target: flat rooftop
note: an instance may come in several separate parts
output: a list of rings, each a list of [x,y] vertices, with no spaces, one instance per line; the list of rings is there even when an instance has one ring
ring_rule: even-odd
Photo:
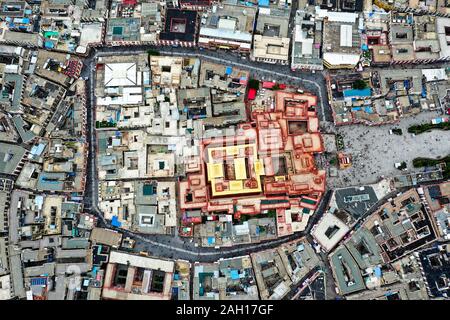
[[[323,52],[333,52],[349,54],[359,54],[361,49],[360,48],[361,39],[356,24],[347,23],[341,22],[335,22],[325,21],[323,25],[324,29],[323,34],[324,34],[323,43]],[[339,34],[339,37],[335,36]]]
[[[374,206],[379,199],[376,194],[372,187],[368,186],[358,188],[354,187],[335,190],[334,197],[336,206],[340,210],[344,210],[351,214],[355,219],[362,217],[370,208]]]
[[[105,38],[107,42],[124,41],[140,41],[140,18],[108,18],[108,23]]]
[[[260,34],[266,37],[280,37],[278,38],[288,37],[289,16],[290,12],[289,10],[270,9],[270,11],[262,11],[260,10],[255,29],[255,34]]]
[[[173,272],[174,268],[174,262],[169,260],[157,259],[159,258],[146,257],[115,251],[111,251],[109,259],[109,263],[113,263],[132,266],[137,267],[154,270],[160,270],[164,272],[169,273]]]
[[[334,214],[330,212],[327,212],[315,227],[312,233],[313,236],[324,249],[328,251],[332,250],[338,243],[347,233],[351,229]]]
[[[214,37],[228,39],[232,40],[251,41],[256,12],[256,8],[252,7],[236,5],[223,4],[221,7],[215,5],[212,7],[212,11],[208,16],[206,21],[200,29],[200,36]]]
[[[348,250],[343,246],[341,246],[330,255],[330,261],[332,269],[337,281],[337,284],[342,294],[346,295],[352,293],[363,290],[366,288],[360,271],[355,260],[353,258]]]
[[[26,152],[26,151],[23,147],[16,145],[0,143],[0,173],[4,174],[8,174],[13,175],[16,169]]]
[[[130,86],[135,86],[140,85],[138,77],[137,68],[136,63],[112,63],[110,64],[105,64],[105,70],[104,83],[105,87]]]
[[[186,10],[169,8],[166,12],[165,22],[164,29],[159,36],[160,40],[180,41],[187,42],[193,42],[195,41],[197,25],[197,18],[198,12],[191,10]]]

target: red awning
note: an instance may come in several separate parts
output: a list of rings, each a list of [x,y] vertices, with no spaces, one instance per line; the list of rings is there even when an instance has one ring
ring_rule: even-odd
[[[256,96],[257,92],[257,90],[253,88],[250,88],[248,92],[248,100],[254,100]]]
[[[267,82],[263,82],[263,88],[270,89],[276,84],[275,82],[271,82],[265,81]]]

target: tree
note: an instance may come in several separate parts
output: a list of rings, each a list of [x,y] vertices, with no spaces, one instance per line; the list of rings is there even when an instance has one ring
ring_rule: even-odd
[[[448,130],[450,130],[450,122],[439,122],[441,123],[434,124],[430,123],[426,123],[418,125],[414,125],[408,128],[408,132],[410,133],[419,134],[429,131],[433,129]]]
[[[407,165],[405,161],[404,161],[402,162],[401,162],[400,166],[398,166],[397,170],[398,168],[398,170],[402,170],[407,168]]]
[[[267,217],[274,218],[276,217],[276,210],[274,209],[269,209],[267,213]]]
[[[151,56],[158,56],[160,55],[159,51],[151,49],[150,49],[146,52]]]
[[[274,90],[275,91],[280,89],[280,88],[279,84],[275,84],[272,88],[272,90]]]
[[[363,80],[359,79],[360,80],[356,80],[353,84],[353,89],[356,89],[361,90],[366,88],[367,87],[367,83]]]
[[[398,128],[394,128],[393,130],[392,128],[392,132],[397,135],[402,135],[402,129]]]
[[[259,86],[260,82],[258,80],[254,79],[250,79],[248,82],[248,86],[249,88],[258,90],[259,88]]]

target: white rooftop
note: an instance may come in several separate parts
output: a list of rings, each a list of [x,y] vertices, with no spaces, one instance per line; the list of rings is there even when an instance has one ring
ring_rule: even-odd
[[[329,64],[337,66],[338,65],[355,65],[359,62],[360,56],[359,54],[355,54],[335,53],[329,52],[323,54],[323,60],[327,61]]]
[[[134,105],[142,103],[143,97],[141,87],[124,87],[122,91],[116,90],[119,88],[112,88],[111,86],[110,90],[106,90],[107,93],[117,93],[117,96],[113,96],[97,97],[97,105]]]
[[[104,83],[105,87],[122,86],[140,86],[140,78],[137,74],[137,67],[135,63],[111,63],[105,65],[105,72]]]
[[[445,31],[446,27],[450,27],[450,18],[437,17],[436,20],[436,25],[437,29],[436,32],[437,32],[440,45],[440,56],[441,58],[450,57],[450,36],[447,36]]]
[[[167,273],[172,273],[174,270],[174,261],[169,261],[147,257],[143,257],[125,253],[115,251],[111,251],[109,262],[114,263],[127,265],[144,268],[146,269],[159,270],[163,271]]]
[[[343,47],[352,47],[352,26],[350,25],[342,24],[344,25],[340,25],[340,46]]]
[[[345,235],[345,234],[351,229],[333,214],[327,211],[319,222],[314,228],[312,232],[312,235],[325,250],[329,251],[334,248],[337,244]],[[329,239],[325,233],[329,228],[335,226],[339,228]]]
[[[200,30],[200,36],[228,39],[238,41],[244,41],[251,42],[252,38],[252,36],[250,33],[231,30],[229,29],[219,29],[204,27],[203,26]]]
[[[432,81],[447,80],[448,78],[446,72],[444,68],[441,68],[437,69],[422,69],[422,74],[426,77],[426,81]]]
[[[308,38],[306,32],[302,30],[301,25],[296,25],[295,28],[295,42],[299,42],[302,43],[302,50],[301,54],[304,55],[311,55],[313,51],[313,45],[314,39],[311,37]]]
[[[220,29],[224,29],[234,31],[236,28],[236,20],[232,19],[220,18],[218,24],[218,28]]]
[[[316,16],[323,19],[323,18],[327,17],[329,22],[338,22],[351,23],[355,23],[358,16],[359,15],[355,13],[343,12],[337,12],[324,10],[317,7],[316,10]]]

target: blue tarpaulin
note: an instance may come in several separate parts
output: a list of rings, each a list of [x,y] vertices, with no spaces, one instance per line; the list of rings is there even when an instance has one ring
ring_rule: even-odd
[[[230,75],[232,72],[232,67],[228,66],[227,68],[226,66],[226,75]]]
[[[40,156],[44,150],[46,146],[47,145],[41,144],[37,145],[39,146],[33,146],[33,148],[31,150],[31,154],[34,155]]]
[[[44,45],[45,45],[45,48],[49,48],[50,49],[54,48],[54,46],[53,42],[49,41],[46,41]]]
[[[258,5],[264,7],[268,7],[269,5],[269,0],[258,0]]]
[[[408,85],[410,84],[409,81],[410,80],[404,80],[404,87],[407,89],[409,89],[410,86]]]
[[[375,266],[374,271],[376,277],[380,277],[382,276],[382,272],[380,267],[376,267]]]
[[[365,112],[371,114],[373,113],[372,107],[368,106],[365,107]]]
[[[423,87],[422,90],[421,96],[424,98],[426,98],[427,92],[426,91],[426,87]]]
[[[31,285],[46,285],[47,283],[47,279],[45,278],[32,278],[31,281]]]
[[[238,270],[234,269],[230,271],[230,275],[232,280],[236,280],[239,279],[239,275]]]
[[[364,89],[351,89],[345,90],[344,89],[343,94],[345,98],[350,97],[370,97],[371,95],[371,90],[370,88],[366,88]]]
[[[28,24],[30,22],[29,18],[16,18],[12,21],[14,21],[14,23],[19,23]]]
[[[60,183],[60,181],[50,180],[45,176],[43,175],[44,176],[40,176],[39,180],[43,183],[54,184]]]
[[[122,222],[118,221],[118,216],[114,216],[113,215],[111,224],[115,227],[121,227],[121,223]]]

